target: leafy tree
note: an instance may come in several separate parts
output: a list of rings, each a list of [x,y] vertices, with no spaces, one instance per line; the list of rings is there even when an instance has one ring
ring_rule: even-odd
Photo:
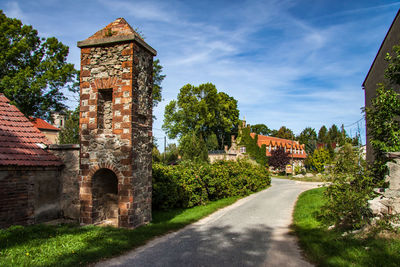
[[[327,133],[328,131],[325,125],[323,125],[320,129],[318,133],[318,142],[322,144],[327,144],[328,142],[328,138]]]
[[[75,92],[79,89],[72,86],[76,78],[77,72],[74,68],[73,64],[66,63],[69,48],[53,37],[46,38],[40,38],[37,31],[31,26],[23,25],[21,21],[17,19],[9,18],[0,10],[0,92],[5,94],[17,108],[27,116],[42,117],[50,118],[50,111],[62,111],[67,107],[63,103],[66,99],[62,91],[63,87],[67,87]]]
[[[400,84],[400,76],[399,72],[400,68],[400,46],[394,46],[393,49],[394,55],[387,54],[385,59],[388,63],[388,67],[385,71],[385,78],[384,83],[379,83],[376,93],[376,97],[371,100],[371,108],[365,108],[365,112],[367,120],[368,134],[370,138],[370,142],[374,152],[375,159],[373,165],[373,171],[377,181],[382,181],[387,171],[386,162],[387,164],[388,159],[385,154],[387,152],[400,151],[400,126],[399,122],[400,110],[400,103],[399,94],[392,88],[397,88]]]
[[[160,162],[161,162],[162,158],[161,160],[161,155],[159,150],[158,150],[157,146],[153,144],[152,151],[152,161],[153,163]]]
[[[171,143],[173,144],[168,144],[167,148],[166,146],[166,151],[163,153],[162,158],[162,162],[165,164],[174,164],[178,161],[179,155],[179,150],[175,143]]]
[[[197,136],[195,132],[189,132],[181,137],[179,141],[179,151],[182,156],[182,160],[188,160],[200,162],[207,162],[208,160],[208,153],[206,145],[203,138],[201,136]]]
[[[189,136],[194,135],[204,138],[209,136],[214,133],[217,136],[219,147],[223,148],[224,140],[238,124],[238,120],[239,112],[237,108],[237,101],[233,98],[222,92],[218,92],[214,84],[207,83],[196,86],[188,84],[180,89],[177,100],[173,100],[166,106],[165,111],[163,128],[171,139],[184,136],[189,134]]]
[[[271,134],[271,130],[264,124],[254,124],[256,125],[251,125],[251,132],[254,133],[258,134],[259,135],[265,135],[267,136]]]
[[[400,105],[399,94],[390,88],[386,89],[382,83],[378,88],[376,97],[372,101],[371,108],[366,108],[367,123],[370,140],[371,145],[374,151],[375,158],[374,165],[374,172],[378,179],[382,179],[387,171],[385,165],[388,160],[384,153],[394,151],[400,151],[400,126],[397,119],[400,114]]]
[[[251,131],[250,127],[244,127],[246,128],[242,128],[239,134],[237,141],[240,146],[245,146],[246,148],[246,153],[247,155],[258,163],[263,166],[267,166],[268,163],[268,159],[266,155],[266,146],[264,145],[263,144],[260,148],[258,145],[258,136],[256,133],[253,139],[250,135]]]
[[[206,143],[207,149],[208,151],[217,150],[219,146],[218,145],[218,141],[217,136],[213,133],[207,138]]]
[[[329,224],[334,223],[337,228],[354,229],[360,228],[368,223],[371,215],[368,203],[368,201],[373,195],[374,182],[367,168],[365,160],[362,159],[358,148],[354,149],[352,145],[347,143],[341,148],[336,156],[333,170],[329,177],[331,183],[325,192],[327,199],[326,203],[322,208],[322,219]]]
[[[331,158],[330,154],[328,150],[323,148],[318,148],[320,149],[315,150],[313,154],[314,155],[310,155],[308,161],[311,166],[316,172],[320,173],[324,171],[325,169],[325,165],[329,164],[331,162]]]
[[[310,127],[306,127],[300,134],[297,138],[300,144],[304,144],[305,146],[305,150],[308,155],[312,154],[316,148],[317,135],[315,129]]]
[[[59,140],[58,140],[60,144],[79,144],[79,106],[73,111],[67,111],[66,114],[66,118],[64,128],[63,127],[59,133]]]
[[[162,72],[163,67],[160,64],[160,60],[158,59],[153,61],[153,107],[156,107],[161,100],[162,102],[162,89],[161,84],[164,79],[167,76],[161,74]]]
[[[271,155],[269,159],[269,165],[273,167],[278,170],[284,170],[287,164],[288,165],[290,161],[289,155],[289,152],[285,152],[284,148],[280,147],[275,150],[271,151]]]
[[[287,139],[291,140],[295,138],[293,131],[288,128],[287,128],[284,126],[283,126],[278,130],[273,130],[272,129],[271,136],[279,138]]]

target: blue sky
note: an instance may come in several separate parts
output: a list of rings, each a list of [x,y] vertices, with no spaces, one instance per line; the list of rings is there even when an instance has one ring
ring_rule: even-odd
[[[213,82],[218,89],[237,99],[241,118],[245,117],[249,124],[263,123],[274,130],[285,124],[297,134],[307,126],[313,127],[318,131],[322,125],[343,124],[353,136],[359,127],[364,135],[364,123],[352,124],[362,118],[361,108],[364,104],[364,95],[361,85],[385,35],[400,6],[400,1],[369,1],[365,0],[343,1],[306,0],[298,1],[279,0],[275,1],[164,1],[107,0],[67,1],[56,0],[14,1],[0,0],[0,7],[7,16],[21,19],[24,24],[30,24],[44,37],[54,36],[70,47],[69,61],[79,68],[80,51],[76,46],[76,42],[85,39],[118,17],[124,17],[133,28],[139,28],[150,45],[157,50],[166,78],[162,84],[164,101],[154,110],[157,120],[154,125],[154,136],[160,139],[165,135],[161,129],[165,105],[177,96],[180,88],[187,83],[196,85],[207,82]]]

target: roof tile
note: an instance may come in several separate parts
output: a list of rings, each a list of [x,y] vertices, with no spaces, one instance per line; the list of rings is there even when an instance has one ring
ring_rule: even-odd
[[[46,137],[14,106],[10,104],[8,99],[4,95],[0,93],[0,165],[33,166],[58,166],[62,165],[61,160],[48,151],[38,146],[38,144],[43,144],[48,145],[50,144]]]
[[[267,147],[267,151],[266,152],[267,156],[271,156],[271,154],[268,150],[268,146],[271,145],[271,147],[277,146],[278,147],[285,147],[290,150],[291,148],[297,150],[302,149],[303,151],[305,148],[304,144],[300,144],[296,141],[280,138],[268,136],[261,135],[257,135],[258,139],[257,144],[261,147],[264,143]],[[307,155],[304,150],[302,155],[300,152],[296,153],[289,153],[289,156],[295,158],[299,158],[303,159],[307,157]],[[255,138],[256,133],[250,133],[251,137]]]

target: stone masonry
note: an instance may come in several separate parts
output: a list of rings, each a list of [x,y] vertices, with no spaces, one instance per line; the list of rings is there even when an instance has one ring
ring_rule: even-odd
[[[386,154],[392,161],[387,163],[389,174],[385,177],[385,181],[389,184],[388,188],[381,188],[375,190],[379,195],[379,196],[369,201],[370,207],[374,215],[379,216],[386,215],[400,215],[400,152],[392,152]]]
[[[80,222],[84,224],[97,223],[104,218],[105,214],[118,214],[117,226],[133,228],[151,221],[151,194],[152,190],[151,177],[152,103],[152,79],[153,61],[156,51],[147,44],[143,40],[127,23],[124,19],[119,18],[89,38],[77,44],[81,48],[80,121],[80,137],[81,141],[80,162]],[[109,202],[101,201],[105,196],[100,196],[98,192],[103,192],[111,199],[117,199],[118,211],[108,211],[115,206],[101,207]],[[113,191],[113,183],[117,183],[117,192]]]

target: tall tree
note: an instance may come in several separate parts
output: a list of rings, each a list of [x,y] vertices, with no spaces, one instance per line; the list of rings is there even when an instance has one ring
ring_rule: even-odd
[[[338,128],[334,123],[329,129],[327,135],[327,139],[329,144],[334,144],[332,143],[339,144],[341,143],[342,136],[342,133],[341,133]]]
[[[184,160],[188,160],[202,162],[207,162],[208,160],[208,154],[207,147],[201,135],[199,137],[194,131],[186,133],[186,134],[181,136],[179,140],[179,151],[182,156],[183,161]]]
[[[256,125],[251,125],[251,132],[261,135],[265,135],[267,136],[271,134],[271,130],[264,124],[254,124]]]
[[[40,38],[37,31],[31,26],[23,25],[21,21],[17,19],[9,18],[0,10],[0,92],[5,94],[11,101],[11,103],[17,106],[26,116],[45,117],[49,118],[51,110],[60,111],[66,108],[65,104],[63,103],[66,99],[62,89],[68,88],[73,91],[77,91],[77,89],[67,85],[72,85],[76,78],[77,72],[74,68],[74,65],[66,62],[69,48],[53,37],[46,38]]]
[[[160,73],[162,73],[163,66],[160,65],[160,61],[161,60],[157,59],[153,61],[153,107],[156,107],[161,100],[162,102],[162,88],[161,84],[164,79],[167,76]]]
[[[271,132],[271,136],[285,139],[289,139],[290,140],[295,138],[293,131],[288,128],[284,126],[282,126],[278,131],[274,130]]]
[[[306,153],[310,155],[311,154],[313,153],[316,148],[317,135],[315,129],[310,127],[306,127],[300,134],[297,138],[300,144],[304,144],[305,146]]]
[[[327,131],[328,131],[325,125],[323,125],[320,129],[318,133],[318,142],[324,144],[326,144],[328,142],[327,135]]]
[[[173,100],[166,106],[165,111],[163,128],[171,139],[194,133],[198,137],[202,137],[204,140],[213,133],[217,136],[219,147],[223,147],[224,137],[231,132],[238,123],[239,112],[237,108],[237,101],[233,98],[222,92],[218,92],[214,84],[207,83],[196,86],[188,84],[180,89],[177,100]]]
[[[59,133],[59,138],[58,142],[61,144],[79,144],[79,106],[73,111],[67,111],[66,114],[66,118],[64,128],[63,127]]]

